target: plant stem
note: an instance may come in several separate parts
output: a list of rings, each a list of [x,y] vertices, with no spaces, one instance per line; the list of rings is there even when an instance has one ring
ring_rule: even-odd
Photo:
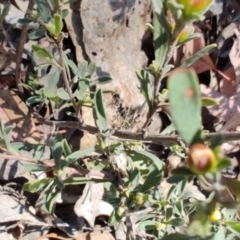
[[[165,77],[167,73],[166,68],[170,61],[173,55],[173,53],[176,47],[178,39],[176,38],[172,43],[169,48],[167,53],[166,58],[163,65],[161,74],[158,81],[156,86],[155,89],[154,96],[154,98],[155,100],[160,90],[161,83],[164,78]]]
[[[61,36],[61,40],[57,42],[57,44],[59,55],[59,64],[61,67],[62,75],[64,84],[66,89],[68,93],[72,104],[75,111],[77,115],[77,117],[82,124],[82,117],[80,111],[80,109],[74,99],[74,97],[70,86],[69,83],[67,76],[64,62],[63,53],[63,43],[62,38]]]
[[[23,87],[19,85],[21,82],[20,75],[21,77],[21,68],[22,56],[25,42],[26,42],[27,37],[27,33],[29,24],[28,23],[24,25],[23,25],[18,46],[16,54],[16,61],[15,78],[16,84],[21,95],[22,93],[23,95]],[[31,11],[33,10],[34,4],[34,0],[30,0],[28,6],[28,10]],[[26,14],[26,18],[28,18],[29,14]]]

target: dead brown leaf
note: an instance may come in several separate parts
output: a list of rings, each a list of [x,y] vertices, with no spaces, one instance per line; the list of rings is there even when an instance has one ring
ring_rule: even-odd
[[[9,125],[16,124],[16,126],[13,130],[12,135],[12,140],[18,141],[22,141],[26,138],[32,136],[32,133],[34,129],[35,131],[35,126],[33,122],[31,114],[28,109],[28,108],[25,104],[14,91],[10,91],[2,89],[0,89],[0,115],[6,125]]]
[[[235,81],[236,77],[235,72],[233,67],[231,67],[224,71],[224,73],[227,77],[228,75],[228,79],[226,78],[222,78],[220,81],[220,91],[224,96],[229,97],[233,96],[235,94],[236,90],[236,86]]]

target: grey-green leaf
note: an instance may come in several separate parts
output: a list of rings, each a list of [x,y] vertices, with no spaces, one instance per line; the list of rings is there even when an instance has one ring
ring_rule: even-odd
[[[57,96],[61,99],[66,101],[70,100],[70,98],[67,92],[64,88],[62,88],[62,87],[58,89],[57,92]]]
[[[149,77],[149,73],[143,70],[139,70],[141,71],[137,71],[137,74],[141,82],[142,87],[141,88],[142,91],[149,106],[149,108],[151,108],[153,101],[153,92],[150,79]]]
[[[149,190],[153,187],[157,187],[159,183],[163,177],[163,172],[158,170],[159,169],[154,168],[153,169],[148,175],[144,183],[141,188],[141,191],[144,192],[148,191]]]
[[[153,154],[152,153],[141,150],[136,151],[134,150],[126,150],[127,155],[135,155],[137,159],[138,157],[140,161],[141,160],[143,159],[152,161],[152,162],[156,167],[158,170],[162,170],[162,169],[164,165],[163,161],[161,161],[158,157]]]
[[[102,132],[107,129],[108,125],[107,123],[107,119],[106,115],[103,100],[103,96],[102,91],[100,88],[95,94],[94,98],[95,108],[97,119],[97,125],[100,131]]]
[[[35,30],[29,33],[28,36],[29,39],[34,40],[42,37],[46,34],[46,30],[44,29],[39,29]]]
[[[91,148],[89,148],[81,150],[76,151],[67,156],[62,162],[61,160],[61,169],[65,168],[66,167],[80,158],[87,155],[88,154],[93,153],[91,152],[95,151],[95,147]]]
[[[55,36],[59,36],[62,30],[63,25],[62,20],[62,16],[58,14],[57,13],[54,17],[55,29]]]
[[[44,188],[45,186],[49,184],[52,179],[48,178],[45,178],[40,180],[38,179],[31,180],[24,184],[23,189],[26,191],[32,192],[33,193],[38,192]]]
[[[42,18],[43,18],[44,22],[48,22],[51,18],[51,14],[50,10],[47,5],[45,0],[35,0],[35,2],[37,5],[37,6]]]
[[[54,145],[52,153],[54,160],[55,163],[57,168],[60,169],[61,164],[63,160],[61,161],[62,154],[63,150],[62,142],[56,142]]]
[[[165,17],[165,9],[164,9],[162,1],[156,0],[152,0],[153,6],[153,25],[154,27],[153,32],[154,44],[155,60],[158,64],[159,71],[160,71],[162,67],[164,62],[169,48],[170,36],[170,28],[168,23]]]
[[[32,48],[32,49],[37,56],[46,60],[47,61],[52,61],[53,59],[53,57],[46,51],[48,50],[46,50],[42,47],[37,45],[33,45]]]
[[[24,163],[23,165],[23,169],[24,167],[25,171],[29,172],[40,171],[46,171],[47,167],[40,165],[37,163],[32,163],[28,162],[30,163]]]
[[[214,44],[209,45],[203,48],[196,53],[192,56],[182,63],[181,67],[186,68],[190,67],[193,63],[202,57],[206,54],[209,53],[217,47],[217,44],[214,43]]]
[[[175,69],[169,77],[168,82],[169,96],[170,108],[170,112],[173,123],[180,135],[186,143],[190,145],[192,142],[197,140],[200,141],[202,124],[201,121],[201,103],[198,79],[196,73],[191,69]]]

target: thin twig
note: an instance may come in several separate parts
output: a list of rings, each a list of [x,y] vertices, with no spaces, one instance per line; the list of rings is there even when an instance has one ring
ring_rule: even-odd
[[[0,153],[0,158],[2,159],[15,160],[26,161],[24,162],[38,163],[37,160],[33,159],[31,159],[17,155],[12,155]]]
[[[54,12],[54,10],[50,1],[51,0],[46,0],[46,3],[48,7],[51,12],[52,15]]]
[[[23,88],[20,84],[21,82],[20,78],[21,74],[21,68],[22,56],[24,47],[27,37],[27,33],[29,24],[28,23],[24,25],[23,25],[22,29],[18,46],[16,55],[16,63],[15,78],[16,84],[20,93],[23,94]],[[29,0],[28,9],[30,11],[32,11],[34,6],[34,0]],[[29,14],[26,14],[26,18],[28,18]]]
[[[182,31],[183,27],[182,23],[179,23],[176,27],[176,29],[171,38],[170,43],[166,57],[166,58],[162,67],[161,73],[157,80],[156,82],[155,80],[154,93],[154,99],[152,108],[150,108],[151,110],[149,116],[143,126],[143,130],[144,132],[149,125],[151,121],[154,114],[158,109],[157,97],[159,93],[162,81],[166,76],[167,72],[166,70],[168,69],[167,67],[169,63],[172,58],[174,51],[176,48],[178,41],[178,36],[181,31]]]

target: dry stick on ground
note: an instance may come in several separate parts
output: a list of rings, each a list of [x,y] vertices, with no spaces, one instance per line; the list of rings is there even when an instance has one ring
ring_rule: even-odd
[[[23,90],[22,86],[19,85],[21,82],[20,78],[21,74],[21,68],[22,56],[25,42],[26,42],[27,37],[27,33],[29,24],[24,24],[26,25],[23,25],[22,29],[18,46],[16,56],[17,54],[16,61],[16,65],[15,76],[16,84],[20,93],[23,94]],[[33,10],[34,4],[34,0],[29,0],[28,9],[31,12]],[[28,14],[26,14],[26,17],[28,17]]]
[[[182,139],[177,135],[166,135],[154,134],[150,134],[144,138],[144,134],[142,132],[136,133],[131,132],[131,131],[124,130],[120,130],[108,129],[111,134],[110,138],[117,138],[117,140],[122,141],[126,140],[131,141],[141,141],[147,143],[160,144],[158,145],[165,144],[174,144],[178,143],[181,144]],[[35,117],[41,122],[45,124],[50,126],[54,126],[62,128],[72,128],[87,132],[93,134],[99,134],[99,131],[97,127],[94,127],[86,124],[72,121],[55,121],[47,120],[43,118],[39,115],[35,114]],[[215,137],[220,135],[223,136],[225,142],[228,141],[240,140],[240,132],[236,131],[238,132],[223,132],[209,133],[205,134],[205,140],[209,141],[210,140]]]

